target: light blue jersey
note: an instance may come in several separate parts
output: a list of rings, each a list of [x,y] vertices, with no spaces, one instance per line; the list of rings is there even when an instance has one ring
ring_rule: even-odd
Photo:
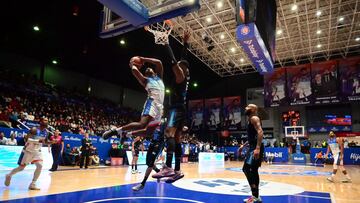
[[[155,77],[149,77],[147,78],[147,82],[145,88],[148,94],[148,98],[154,99],[153,100],[153,101],[159,104],[163,104],[164,100],[165,91],[165,87],[163,82],[162,79],[157,76],[153,76]]]

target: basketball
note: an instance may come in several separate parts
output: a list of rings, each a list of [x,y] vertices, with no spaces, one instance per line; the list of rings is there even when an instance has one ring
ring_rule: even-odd
[[[141,66],[142,65],[142,61],[140,57],[135,56],[131,58],[130,62],[134,63],[132,64],[136,66]]]

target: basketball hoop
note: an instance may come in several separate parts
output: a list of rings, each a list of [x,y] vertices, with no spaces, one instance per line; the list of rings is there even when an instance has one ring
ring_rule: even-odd
[[[172,20],[165,20],[165,21],[157,23],[147,26],[144,27],[145,30],[153,34],[155,39],[155,43],[158,44],[164,45],[169,43],[169,41],[168,37],[170,34],[173,28],[173,23],[170,21]]]

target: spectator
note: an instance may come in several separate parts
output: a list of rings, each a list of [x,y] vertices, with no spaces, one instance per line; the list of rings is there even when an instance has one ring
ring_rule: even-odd
[[[12,133],[9,140],[8,138],[6,144],[6,145],[17,146],[17,140],[15,138],[15,133]]]
[[[72,150],[70,146],[70,144],[66,144],[65,151],[64,149],[63,157],[64,165],[74,165],[75,163],[75,156],[72,152]]]
[[[1,133],[0,131],[0,145],[6,145],[7,141],[7,139],[2,131]]]
[[[91,146],[90,158],[89,156],[90,160],[90,165],[94,164],[98,166],[100,162],[100,159],[98,153],[97,148],[93,146],[92,148]]]

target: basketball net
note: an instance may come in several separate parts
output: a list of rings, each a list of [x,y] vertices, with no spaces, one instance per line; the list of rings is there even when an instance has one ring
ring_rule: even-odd
[[[158,44],[164,45],[169,43],[169,39],[168,37],[170,34],[173,28],[173,25],[171,21],[169,20],[164,20],[166,21],[157,23],[147,26],[144,27],[145,30],[153,34],[155,39],[155,43]]]

